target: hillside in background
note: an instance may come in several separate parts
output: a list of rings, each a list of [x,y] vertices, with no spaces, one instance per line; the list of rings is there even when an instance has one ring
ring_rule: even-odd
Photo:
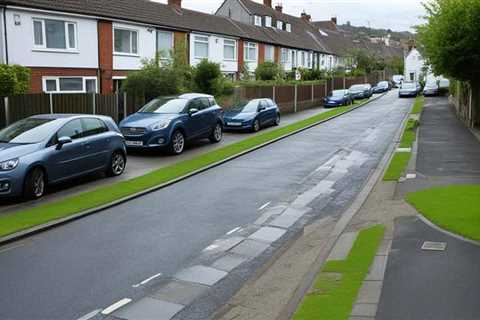
[[[354,26],[348,23],[347,24],[341,25],[340,28],[349,33],[356,39],[367,39],[371,37],[385,37],[389,34],[391,35],[391,39],[397,41],[407,40],[415,38],[415,34],[407,31],[399,32],[386,29],[379,29],[371,28],[363,26]]]

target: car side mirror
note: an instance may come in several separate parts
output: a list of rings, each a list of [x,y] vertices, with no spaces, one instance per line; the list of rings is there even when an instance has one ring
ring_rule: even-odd
[[[64,136],[59,138],[58,137],[58,141],[56,149],[59,150],[63,147],[63,145],[67,144],[72,142],[72,139],[70,137]]]
[[[199,110],[195,108],[191,108],[190,110],[189,108],[188,114],[191,116],[199,112]]]
[[[266,107],[264,106],[259,106],[258,108],[258,112],[260,112],[266,110]]]

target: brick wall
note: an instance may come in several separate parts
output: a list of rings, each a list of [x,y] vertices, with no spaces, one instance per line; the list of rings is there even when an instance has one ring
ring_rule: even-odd
[[[238,41],[238,75],[237,77],[239,78],[240,73],[243,68],[244,62],[244,41],[240,39]]]
[[[100,80],[100,92],[104,94],[108,94],[113,92],[113,82],[112,78],[113,74],[113,35],[112,22],[100,20],[98,23],[99,58]]]
[[[264,63],[265,59],[265,44],[260,43],[259,46],[258,54],[259,52],[258,62],[259,64]]]
[[[96,69],[67,68],[54,68],[34,67],[30,67],[31,73],[30,93],[39,93],[43,92],[42,81],[42,77],[47,76],[98,76]]]

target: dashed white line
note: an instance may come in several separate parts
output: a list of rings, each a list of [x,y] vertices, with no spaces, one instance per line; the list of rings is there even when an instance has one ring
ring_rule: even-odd
[[[88,320],[92,318],[98,314],[101,310],[102,309],[98,309],[96,310],[95,310],[77,319],[78,320]]]
[[[101,314],[106,315],[108,315],[112,313],[118,309],[126,305],[132,301],[133,300],[128,298],[124,298],[122,299],[108,307],[101,311]]]
[[[258,207],[258,211],[260,211],[264,209],[270,205],[271,203],[271,201],[270,201],[266,203],[259,208]]]
[[[226,235],[230,235],[241,229],[241,227],[237,227],[233,229],[226,233]]]
[[[153,280],[161,276],[162,274],[163,273],[158,273],[146,279],[139,283],[132,286],[132,287],[136,288],[142,286],[140,285],[144,285]]]

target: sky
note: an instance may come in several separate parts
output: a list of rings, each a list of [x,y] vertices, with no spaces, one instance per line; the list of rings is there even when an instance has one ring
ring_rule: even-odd
[[[333,16],[337,16],[339,25],[350,21],[352,25],[363,26],[370,26],[373,28],[380,28],[391,29],[397,31],[412,31],[411,26],[419,24],[421,21],[420,17],[425,13],[421,4],[423,0],[271,0],[274,6],[280,2],[283,4],[284,12],[293,15],[299,16],[301,12],[305,10],[308,14],[312,15],[312,20],[328,20]],[[214,13],[224,0],[182,0],[182,6],[189,9],[210,13]],[[156,0],[165,4],[168,0]],[[257,2],[264,2],[261,0],[253,0]]]

